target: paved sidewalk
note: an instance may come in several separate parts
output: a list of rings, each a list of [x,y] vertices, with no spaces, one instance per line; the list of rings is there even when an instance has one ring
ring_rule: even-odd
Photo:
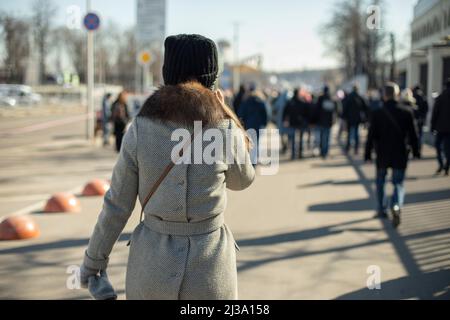
[[[331,160],[310,159],[294,162],[282,162],[278,176],[259,177],[249,190],[238,193],[230,192],[226,218],[238,241],[241,250],[238,254],[240,299],[450,299],[450,178],[432,176],[436,166],[431,148],[426,147],[424,160],[412,162],[408,174],[406,207],[404,211],[404,222],[398,231],[393,230],[390,223],[372,219],[374,202],[373,165],[363,164],[361,160],[342,155],[339,147],[333,146]],[[90,297],[85,290],[67,290],[67,267],[80,263],[91,232],[102,205],[102,198],[81,198],[83,210],[80,214],[56,215],[32,214],[42,229],[42,236],[36,240],[20,242],[0,242],[0,298],[49,299],[85,299]],[[124,298],[125,273],[128,250],[126,242],[138,219],[138,207],[112,254],[109,275],[121,298]],[[371,291],[366,288],[368,266],[378,266],[381,270],[382,289]]]

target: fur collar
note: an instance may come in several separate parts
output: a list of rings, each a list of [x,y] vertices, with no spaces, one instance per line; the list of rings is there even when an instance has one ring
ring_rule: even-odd
[[[157,90],[154,94],[150,96],[144,104],[138,116],[148,118],[152,120],[169,121],[179,124],[188,126],[192,126],[194,121],[202,121],[205,125],[209,125],[213,126],[218,124],[222,121],[227,118],[222,108],[213,91],[204,87],[200,84],[196,82],[190,82],[172,86],[164,86]]]

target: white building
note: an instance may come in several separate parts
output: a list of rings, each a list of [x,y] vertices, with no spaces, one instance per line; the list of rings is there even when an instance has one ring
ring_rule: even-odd
[[[446,79],[450,78],[450,0],[419,0],[414,9],[414,19],[411,25],[411,55],[399,63],[400,78],[404,85],[411,88],[420,84],[427,96],[431,104],[433,101],[433,96],[442,91]]]

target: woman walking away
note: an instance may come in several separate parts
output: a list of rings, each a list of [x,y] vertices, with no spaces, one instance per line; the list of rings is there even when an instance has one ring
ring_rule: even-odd
[[[129,114],[127,103],[127,93],[124,91],[119,94],[117,100],[113,104],[111,108],[111,117],[114,127],[114,133],[116,140],[116,148],[117,152],[120,152],[123,138],[124,136],[126,127],[130,119]]]
[[[217,48],[213,41],[198,35],[179,35],[166,38],[163,72],[165,84],[148,99],[125,135],[120,156],[113,173],[111,188],[105,196],[104,207],[89,243],[81,270],[81,281],[84,287],[89,287],[92,296],[102,298],[116,298],[105,272],[112,248],[130,217],[138,197],[143,209],[143,220],[132,233],[126,280],[126,299],[185,300],[237,299],[236,243],[230,230],[224,223],[224,213],[226,205],[226,188],[237,191],[247,189],[256,177],[249,155],[250,142],[234,112],[224,104],[222,93],[212,91],[218,75],[218,59]],[[226,154],[227,161],[217,161],[213,164],[180,162],[172,159],[172,150],[178,150],[179,142],[171,141],[172,133],[178,128],[192,135],[185,138],[194,145],[182,143],[187,156],[197,156],[198,142],[202,147],[202,139],[194,125],[194,121],[201,121],[203,128],[213,128],[216,140],[219,135],[224,141],[220,148],[215,149],[215,154]],[[203,142],[203,150],[208,147],[210,143]],[[237,138],[243,143],[231,143]],[[230,144],[235,146],[228,149]]]

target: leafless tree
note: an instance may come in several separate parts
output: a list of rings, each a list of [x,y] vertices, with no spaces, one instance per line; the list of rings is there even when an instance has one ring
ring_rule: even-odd
[[[20,18],[4,13],[1,13],[0,18],[1,34],[4,40],[5,52],[4,64],[5,70],[5,80],[9,82],[19,83],[23,83],[25,79],[26,66],[30,51],[29,38],[29,33],[30,27],[28,22],[24,19]]]
[[[87,63],[87,49],[86,36],[84,31],[72,29],[65,28],[63,29],[64,37],[65,41],[66,51],[70,60],[80,79],[80,82],[84,83],[86,81]]]
[[[121,37],[121,39],[118,43],[119,47],[117,58],[115,65],[115,82],[120,84],[127,88],[127,89],[131,89],[134,85],[136,65],[137,63],[136,59],[137,53],[137,45],[135,37],[135,33],[134,29],[129,29],[124,31]]]
[[[57,8],[51,0],[34,0],[32,7],[33,14],[32,19],[32,28],[35,42],[39,56],[39,78],[41,83],[45,82],[46,70],[46,60],[49,49],[49,41],[51,34],[51,25],[57,11]]]
[[[322,28],[322,32],[325,44],[330,52],[340,60],[343,61],[345,74],[348,79],[361,74],[367,74],[369,79],[369,86],[374,87],[378,86],[378,81],[377,74],[380,67],[379,60],[379,51],[381,46],[383,46],[384,33],[381,29],[375,28],[368,28],[367,21],[369,14],[367,11],[368,5],[375,5],[382,9],[383,4],[382,0],[374,0],[370,1],[360,0],[339,0],[334,7],[331,19]]]

